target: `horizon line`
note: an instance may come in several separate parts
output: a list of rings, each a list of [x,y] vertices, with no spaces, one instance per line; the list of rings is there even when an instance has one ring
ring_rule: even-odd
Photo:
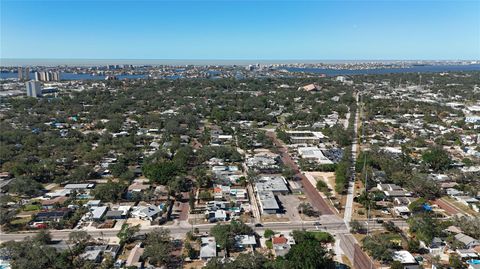
[[[81,66],[118,65],[126,64],[137,65],[168,65],[175,66],[192,65],[196,66],[203,65],[210,66],[219,65],[219,66],[261,64],[279,64],[277,65],[288,64],[350,64],[373,63],[404,63],[427,62],[447,63],[450,62],[469,62],[475,64],[479,63],[479,59],[232,59],[222,58],[218,59],[194,58],[195,59],[178,58],[180,59],[168,58],[163,59],[159,58],[103,58],[0,58],[0,67],[25,66]]]

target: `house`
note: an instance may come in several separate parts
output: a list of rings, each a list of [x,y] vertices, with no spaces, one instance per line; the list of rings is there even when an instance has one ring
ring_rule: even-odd
[[[409,251],[402,250],[400,251],[395,251],[393,254],[393,260],[399,261],[403,266],[404,269],[420,269],[420,266],[418,262],[414,257]]]
[[[92,220],[97,221],[101,220],[107,211],[108,207],[106,206],[99,206],[101,207],[97,207],[93,208],[92,215]]]
[[[454,238],[458,241],[462,243],[467,247],[465,248],[472,248],[480,245],[480,240],[478,240],[470,236],[461,233],[454,235]]]
[[[207,210],[212,211],[213,211],[220,209],[227,209],[229,206],[229,202],[223,201],[210,201],[206,203]]]
[[[399,191],[404,190],[401,187],[395,184],[377,184],[377,189],[381,191]]]
[[[150,185],[146,185],[141,183],[135,182],[128,187],[127,194],[127,199],[132,199],[137,194],[139,194],[145,191],[146,190],[150,189]]]
[[[152,221],[161,213],[161,209],[159,207],[152,205],[148,205],[150,206],[140,206],[134,207],[132,212],[131,213],[132,217],[133,217],[144,220],[148,220]]]
[[[99,263],[101,262],[103,258],[102,255],[102,251],[101,249],[93,248],[88,248],[88,246],[85,250],[79,257],[85,260],[93,261],[95,263]]]
[[[130,212],[131,206],[129,205],[120,205],[122,206],[114,207],[115,210],[122,211],[122,215],[125,216],[122,218],[128,218]]]
[[[200,259],[204,260],[208,260],[217,256],[217,249],[216,242],[214,237],[202,237],[201,240],[200,255]]]
[[[472,249],[457,249],[456,252],[462,260],[477,259],[479,257],[477,253]]]
[[[464,192],[453,188],[450,188],[446,189],[447,196],[448,195],[452,197],[455,198],[455,196],[458,196],[463,194]]]
[[[102,250],[104,255],[108,254],[112,256],[112,257],[114,260],[117,256],[120,250],[120,245],[112,244],[106,244],[108,245],[94,246]]]
[[[240,249],[244,249],[249,248],[253,249],[256,245],[256,239],[254,235],[239,235],[235,236],[235,246]]]
[[[377,189],[384,192],[385,195],[390,198],[393,199],[396,197],[400,197],[411,196],[411,193],[406,192],[404,189],[399,186],[395,184],[379,184],[381,183],[377,184]]]
[[[401,217],[406,218],[409,216],[410,216],[411,212],[407,206],[396,206],[398,207],[394,207],[394,211],[396,215]]]
[[[81,258],[92,261],[96,263],[100,263],[105,255],[111,255],[114,260],[117,256],[120,249],[120,245],[111,244],[107,244],[109,245],[99,245],[87,246],[84,251],[80,256]]]
[[[247,190],[243,188],[238,188],[240,189],[230,189],[229,195],[230,201],[232,201],[236,203],[236,205],[239,205],[246,202],[249,202],[248,198],[248,194]]]
[[[396,205],[403,206],[407,206],[409,205],[416,200],[417,200],[417,198],[407,197],[395,197],[393,200]]]
[[[136,245],[135,246],[130,252],[125,263],[126,267],[135,266],[138,268],[142,268],[142,265],[141,258],[144,252],[144,248],[140,245],[142,244],[140,243]]]
[[[288,238],[283,235],[278,235],[280,236],[273,237],[272,240],[273,249],[276,257],[283,256],[284,256],[288,253],[291,248],[291,245],[296,243],[295,242],[292,238]]]
[[[43,209],[47,209],[48,210],[52,209],[56,206],[61,205],[67,201],[68,199],[68,198],[64,196],[60,196],[49,200],[42,200],[41,203]]]
[[[124,211],[118,210],[108,210],[105,215],[105,219],[124,219],[126,218],[126,214],[125,216]]]
[[[39,212],[35,217],[34,223],[35,222],[57,222],[67,217],[71,212],[71,211],[67,209],[62,209],[64,210],[59,210],[44,212]]]
[[[92,189],[96,186],[95,185],[94,183],[83,183],[81,184],[66,184],[64,187],[64,189],[69,190],[83,191],[88,189]]]
[[[97,207],[101,205],[101,200],[92,200],[88,201],[85,205],[90,208],[95,207]]]
[[[473,197],[467,196],[455,196],[454,198],[458,201],[467,206],[473,209],[474,211],[479,212],[479,208],[480,202],[479,200]]]
[[[214,189],[214,199],[217,200],[222,200],[226,197],[225,196],[229,195],[230,191],[230,186],[221,185],[217,185]]]
[[[225,210],[217,209],[219,210],[211,211],[206,213],[206,218],[211,222],[222,221],[226,221],[227,219],[227,214]]]
[[[425,248],[428,249],[430,254],[433,256],[441,255],[444,252],[446,244],[445,243],[441,238],[435,237],[431,240],[433,241]]]
[[[384,194],[389,198],[401,197],[412,196],[412,194],[402,189],[403,190],[396,190],[388,191],[384,191]]]
[[[301,90],[310,92],[311,91],[316,91],[320,90],[320,87],[314,84],[307,84],[309,85],[305,85],[298,88],[299,92]]]
[[[62,189],[64,190],[60,190],[46,193],[45,196],[46,197],[52,198],[59,197],[69,196],[71,192],[71,190],[67,189]]]
[[[462,233],[462,231],[459,227],[455,226],[451,226],[447,227],[444,231],[452,234],[457,234]]]

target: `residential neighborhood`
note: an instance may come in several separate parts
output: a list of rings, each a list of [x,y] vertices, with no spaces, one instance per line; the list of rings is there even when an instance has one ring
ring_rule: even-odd
[[[264,80],[119,80],[70,83],[65,89],[60,83],[57,95],[48,99],[13,97],[2,100],[0,110],[2,120],[1,189],[2,228],[0,258],[18,268],[43,251],[60,258],[57,262],[79,268],[248,268],[244,265],[254,262],[266,268],[297,268],[295,264],[314,264],[314,268],[477,268],[480,261],[480,184],[480,134],[479,72],[424,74],[420,85],[417,73],[402,74],[324,77],[279,78]]]

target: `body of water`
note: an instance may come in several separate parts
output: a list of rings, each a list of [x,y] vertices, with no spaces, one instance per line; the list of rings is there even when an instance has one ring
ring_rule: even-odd
[[[147,65],[232,65],[266,64],[284,64],[307,63],[313,64],[318,63],[340,64],[347,63],[389,63],[402,62],[417,63],[423,60],[384,60],[380,59],[374,60],[351,60],[329,59],[53,59],[31,58],[0,58],[0,66],[57,66],[61,65],[72,66],[93,66],[118,64]]]
[[[293,72],[298,72],[313,73],[324,74],[328,76],[347,75],[354,75],[377,74],[406,73],[421,73],[444,72],[449,72],[472,71],[480,71],[480,64],[472,64],[470,65],[426,65],[414,66],[406,68],[389,68],[367,69],[356,70],[346,69],[335,69],[313,68],[298,68],[294,67],[284,68],[286,70]]]

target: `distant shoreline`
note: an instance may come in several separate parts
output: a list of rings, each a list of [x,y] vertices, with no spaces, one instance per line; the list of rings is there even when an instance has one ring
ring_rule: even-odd
[[[293,59],[287,59],[283,60],[277,59],[257,59],[259,60],[251,59],[65,59],[61,58],[55,59],[31,58],[2,58],[0,61],[0,66],[4,67],[19,66],[85,66],[108,65],[120,65],[124,64],[135,65],[239,65],[262,64],[274,64],[278,65],[287,64],[349,64],[376,63],[383,63],[387,64],[394,63],[407,63],[412,64],[416,63],[435,64],[472,64],[479,63],[479,60],[315,60]]]

